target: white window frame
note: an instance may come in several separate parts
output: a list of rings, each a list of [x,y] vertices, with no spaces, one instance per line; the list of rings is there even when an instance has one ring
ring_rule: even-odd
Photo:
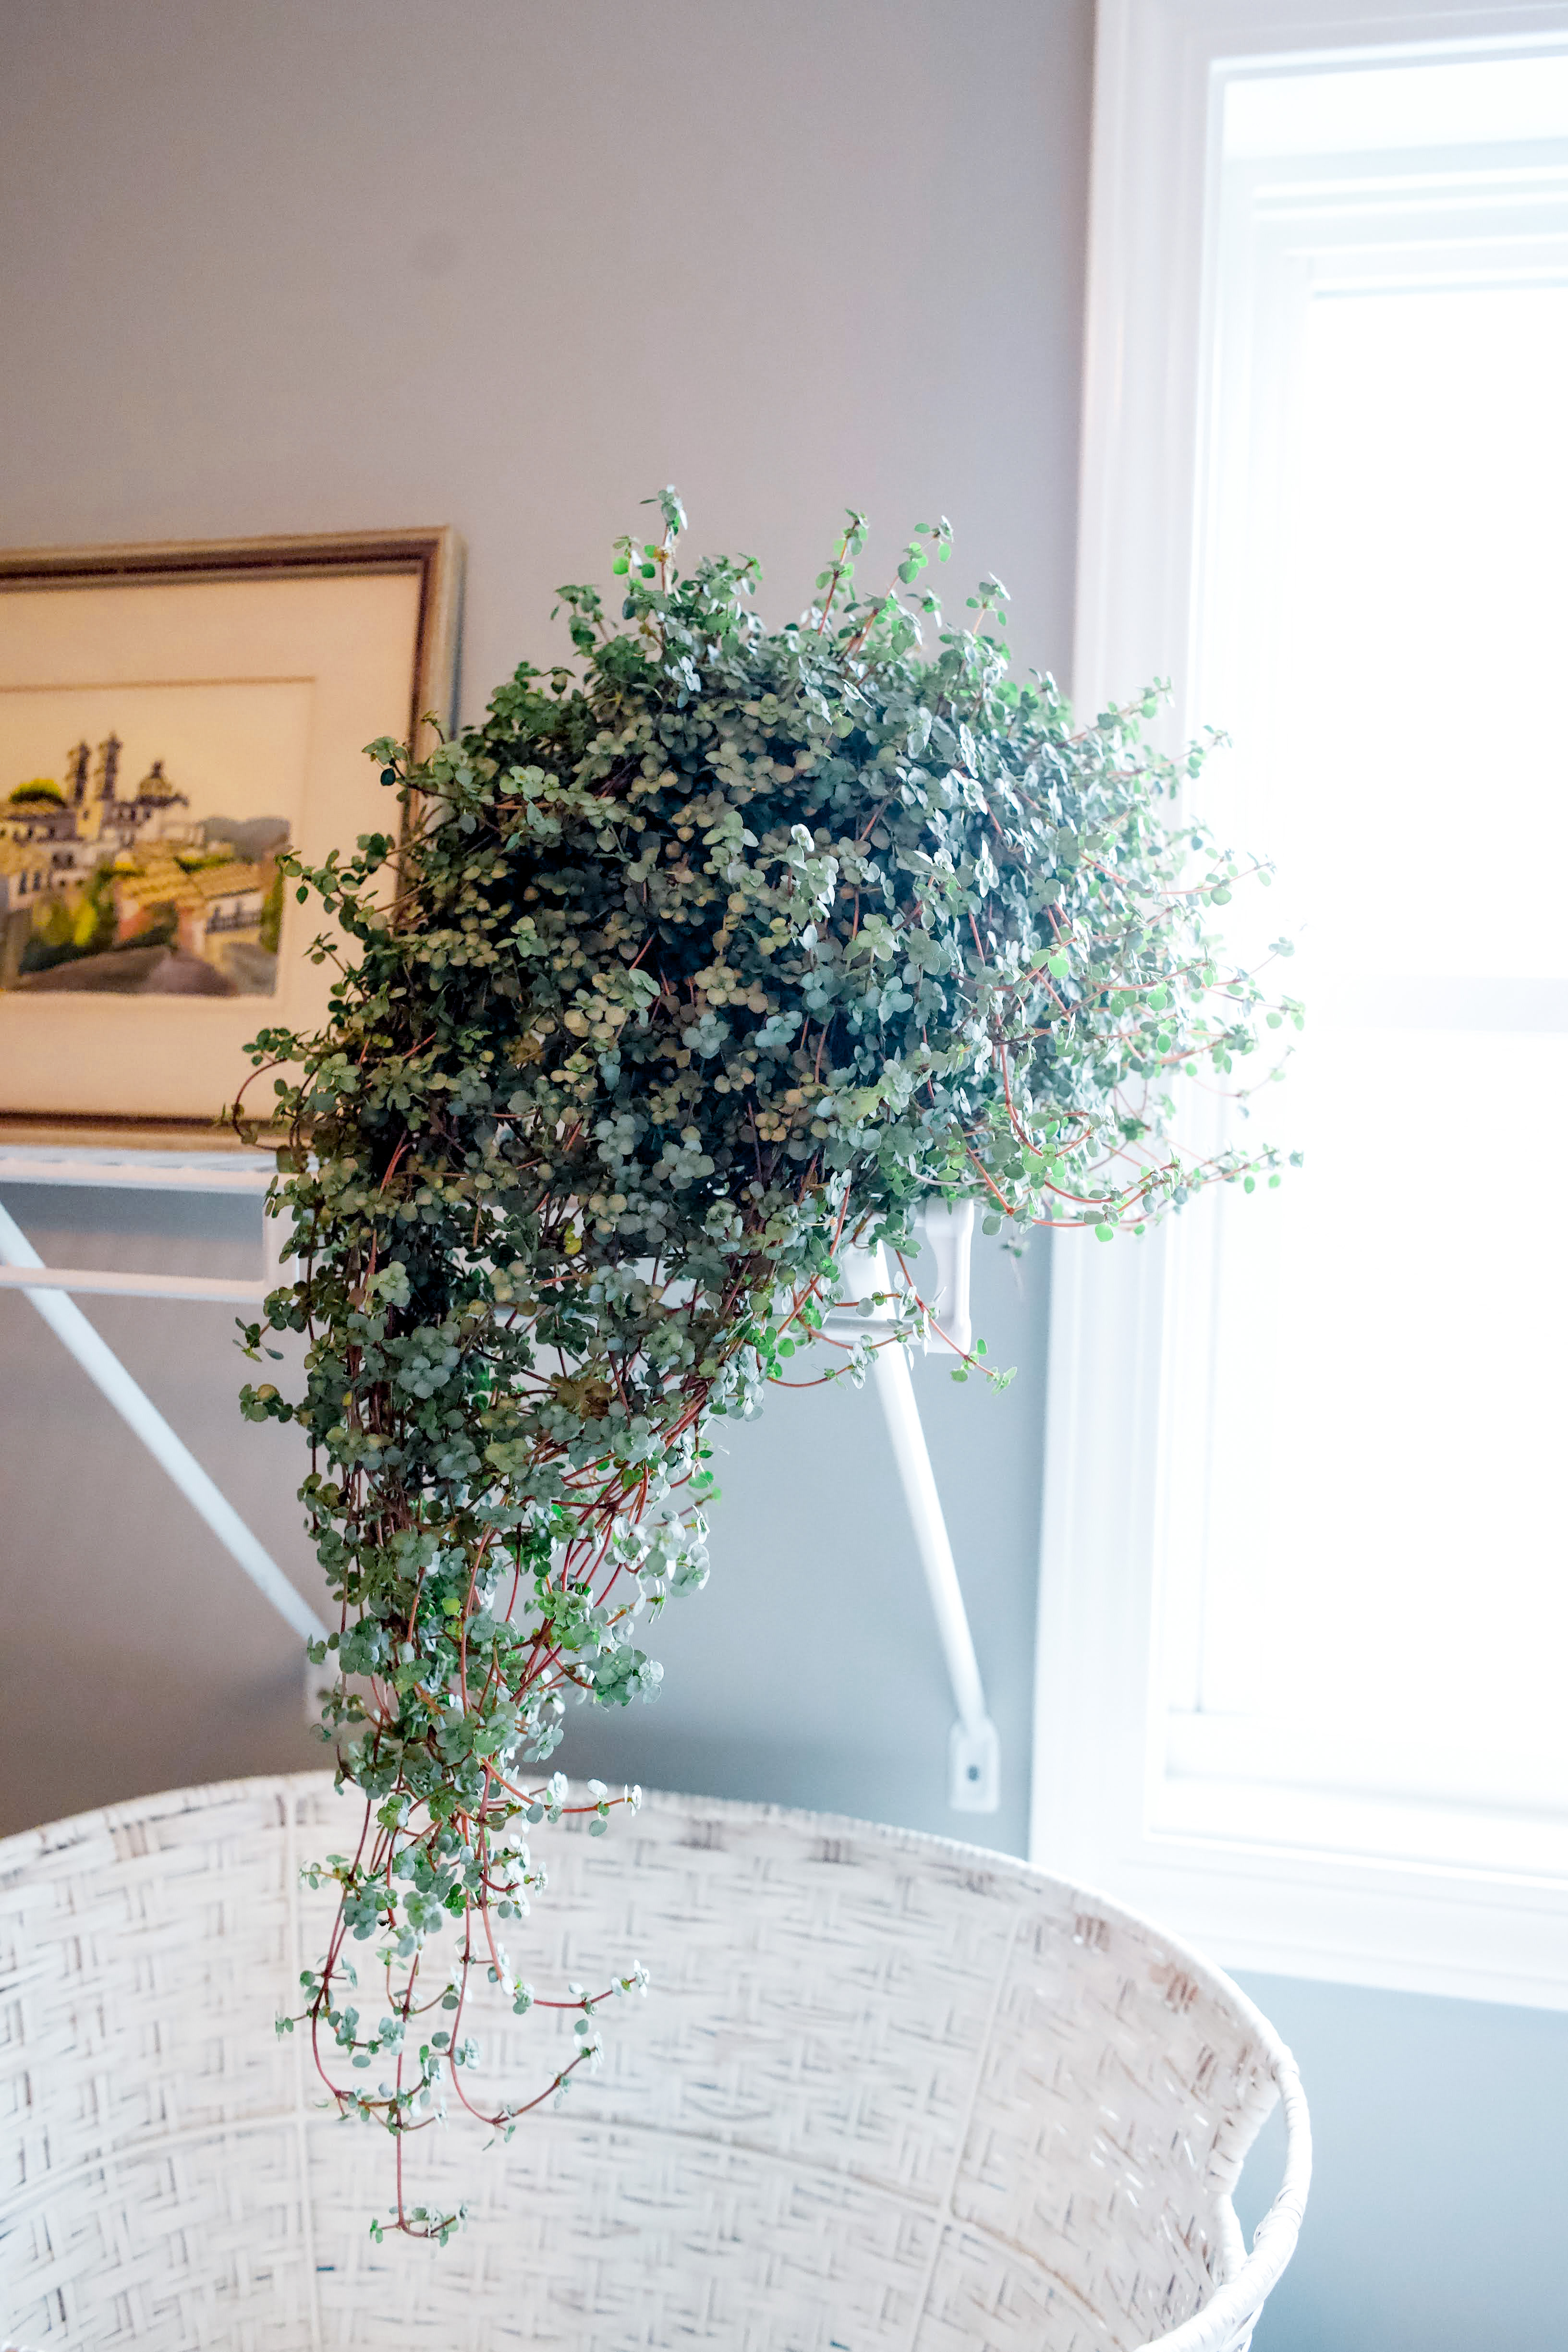
[[[1154,1672],[1171,1369],[1166,1360],[1175,1286],[1189,1279],[1180,1223],[1102,1248],[1068,1236],[1054,1249],[1031,1827],[1032,1858],[1163,1919],[1231,1967],[1568,2009],[1568,1875],[1420,1860],[1422,1829],[1395,1801],[1342,1792],[1311,1803],[1258,1781],[1224,1837],[1201,1822],[1184,1828],[1169,1793]],[[1211,715],[1187,703],[1202,599],[1196,558],[1204,499],[1200,444],[1206,408],[1205,238],[1215,216],[1219,95],[1231,71],[1374,62],[1392,50],[1504,57],[1568,35],[1568,0],[1449,8],[1417,0],[1099,0],[1074,699],[1089,713],[1158,675],[1175,682],[1174,739]],[[1355,1838],[1335,1836],[1349,1806],[1357,1809]]]

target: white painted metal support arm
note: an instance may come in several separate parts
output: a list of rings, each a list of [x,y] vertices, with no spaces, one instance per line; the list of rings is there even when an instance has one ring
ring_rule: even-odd
[[[919,1414],[905,1347],[894,1342],[878,1350],[872,1377],[890,1435],[952,1689],[958,1717],[950,1736],[950,1804],[960,1811],[992,1811],[999,1802],[999,1755],[995,1729],[988,1717],[981,1677],[948,1533]]]
[[[999,1748],[995,1728],[989,1717],[965,1606],[910,1378],[909,1345],[892,1341],[877,1349],[871,1376],[887,1423],[952,1686],[957,1717],[949,1742],[949,1803],[955,1811],[994,1811],[999,1805]],[[932,1343],[942,1352],[966,1352],[969,1347],[969,1256],[973,1218],[972,1203],[950,1209],[936,1202],[925,1210],[925,1238],[936,1260],[937,1287],[926,1303],[944,1336]],[[846,1250],[841,1258],[852,1298],[868,1300],[894,1289],[883,1251]],[[892,1320],[891,1309],[884,1307],[867,1315],[838,1309],[826,1320],[829,1334],[842,1338],[875,1336]]]
[[[182,1492],[229,1554],[304,1641],[323,1640],[327,1630],[81,1311],[61,1289],[24,1276],[18,1286],[34,1307]],[[42,1271],[42,1262],[12,1217],[0,1207],[0,1256],[10,1268]],[[70,1277],[79,1287],[82,1277]]]

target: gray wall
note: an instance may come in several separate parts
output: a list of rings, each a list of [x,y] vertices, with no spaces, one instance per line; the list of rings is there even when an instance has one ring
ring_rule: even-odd
[[[910,523],[945,509],[960,527],[958,572],[994,567],[1014,591],[1019,646],[1042,665],[1068,667],[1091,25],[1087,0],[274,0],[248,9],[193,0],[8,0],[0,18],[0,304],[10,331],[0,382],[0,541],[16,545],[452,521],[470,545],[465,667],[468,711],[524,649],[538,657],[553,583],[603,572],[606,542],[664,479],[682,485],[701,547],[731,542],[763,555],[773,613],[798,605],[842,504],[871,510],[873,577]],[[200,1777],[310,1763],[293,1644],[16,1297],[0,1297],[0,1827]],[[572,1755],[584,1768],[952,1829],[941,1786],[949,1705],[886,1447],[869,1395],[785,1396],[731,1441],[709,1590],[666,1621],[667,1694],[658,1707],[574,1727]],[[1258,2334],[1259,2352],[1471,2352],[1568,2345],[1546,2284],[1557,2270],[1568,2021],[1269,1979],[1252,1988],[1302,2057],[1320,2142],[1320,2178],[1300,2260]],[[1005,1846],[1023,1846],[1046,1268],[1041,1252],[1020,1273],[988,1253],[978,1269],[981,1328],[1020,1378],[1004,1400],[915,1370],[1005,1755],[1004,1811],[963,1825]],[[226,1310],[92,1301],[89,1311],[294,1576],[315,1591],[291,1502],[300,1466],[286,1436],[238,1424]],[[251,1269],[253,1211],[16,1191],[8,1201],[56,1262]],[[1272,2152],[1264,2147],[1247,2195],[1260,2210]]]
[[[1245,1977],[1246,1990],[1283,2034],[1300,2063],[1312,2116],[1315,2170],[1308,2217],[1298,2252],[1256,2333],[1257,2352],[1565,2352],[1568,2319],[1562,2286],[1563,2247],[1568,2237],[1568,2168],[1563,2122],[1568,2111],[1568,2018],[1564,2014],[1259,1976]],[[1237,2200],[1248,2236],[1279,2182],[1283,2140],[1277,2118],[1260,2137]]]
[[[1021,650],[1065,667],[1069,644],[1091,26],[1089,0],[608,0],[577,6],[549,0],[269,0],[259,8],[184,0],[9,0],[0,15],[0,280],[8,323],[2,529],[14,544],[453,522],[470,545],[467,700],[472,709],[526,649],[538,657],[554,584],[593,575],[647,492],[678,480],[701,547],[737,546],[763,557],[773,610],[798,610],[847,502],[872,514],[872,577],[916,521],[945,509],[960,528],[957,571],[995,570],[1014,592]]]

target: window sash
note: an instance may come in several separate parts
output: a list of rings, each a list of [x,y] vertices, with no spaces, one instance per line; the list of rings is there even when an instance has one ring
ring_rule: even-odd
[[[1222,1962],[1568,2007],[1568,1810],[1553,1821],[1500,1781],[1489,1816],[1432,1784],[1430,1759],[1401,1762],[1386,1727],[1303,1784],[1271,1690],[1230,1721],[1168,1704],[1160,1669],[1173,1598],[1169,1528],[1200,1499],[1181,1486],[1202,1444],[1204,1372],[1192,1346],[1215,1271],[1195,1219],[1126,1244],[1055,1250],[1038,1666],[1033,1853],[1209,1943]],[[1101,0],[1091,235],[1077,698],[1089,709],[1150,675],[1176,679],[1175,740],[1220,699],[1217,683],[1257,651],[1225,646],[1197,554],[1276,523],[1256,493],[1268,452],[1221,468],[1211,457],[1268,426],[1223,379],[1225,333],[1289,339],[1313,286],[1386,284],[1391,269],[1442,285],[1521,258],[1557,282],[1568,260],[1568,159],[1560,149],[1254,160],[1248,202],[1221,211],[1217,128],[1227,83],[1246,73],[1365,63],[1405,41],[1516,58],[1568,36],[1568,5],[1450,11],[1394,5],[1375,18],[1328,5],[1224,6],[1219,0]],[[1331,1012],[1347,1027],[1568,1026],[1568,981],[1404,974],[1340,987]],[[1220,259],[1256,303],[1251,318],[1220,320],[1214,307]],[[1196,1689],[1201,1592],[1173,1612],[1189,1629],[1186,1682]],[[1549,1807],[1563,1798],[1550,1753],[1533,1791]]]

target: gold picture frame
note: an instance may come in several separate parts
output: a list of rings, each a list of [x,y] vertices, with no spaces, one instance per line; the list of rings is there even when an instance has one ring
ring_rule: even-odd
[[[136,546],[0,552],[0,1134],[14,1140],[224,1143],[216,1119],[250,1070],[243,1045],[262,1026],[313,1027],[326,1011],[331,971],[308,957],[322,917],[283,887],[276,860],[290,845],[312,863],[392,822],[388,795],[362,747],[382,734],[427,746],[429,717],[448,724],[454,705],[462,549],[455,531],[444,528]]]

